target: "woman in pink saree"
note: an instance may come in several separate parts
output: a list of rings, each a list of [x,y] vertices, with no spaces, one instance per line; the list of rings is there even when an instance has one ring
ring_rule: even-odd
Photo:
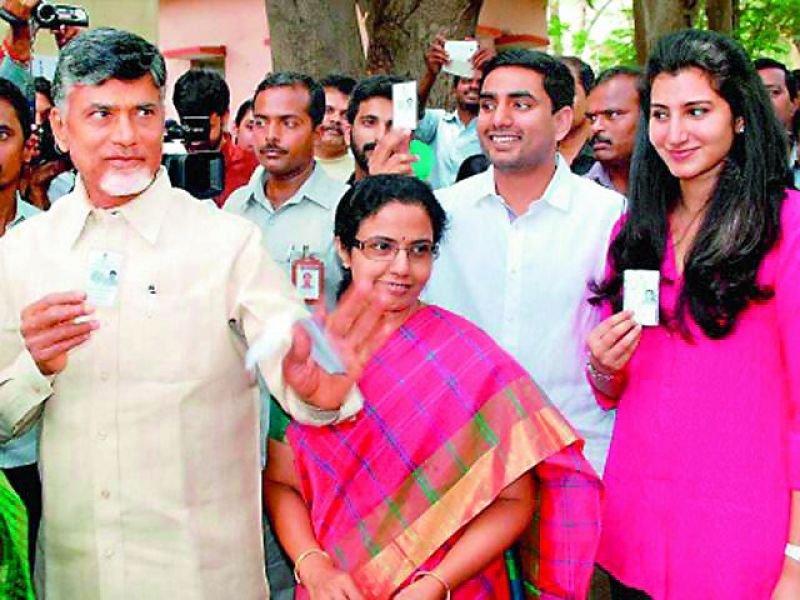
[[[393,598],[422,600],[427,598],[500,599],[536,594],[543,598],[584,598],[588,589],[599,530],[600,482],[580,452],[582,442],[518,364],[477,327],[450,312],[419,302],[419,295],[428,279],[445,224],[445,214],[428,187],[412,177],[387,175],[369,178],[355,186],[339,203],[335,230],[339,250],[347,275],[344,283],[371,284],[379,293],[389,315],[381,331],[374,333],[374,352],[358,383],[364,399],[364,410],[348,422],[320,428],[272,422],[269,461],[265,477],[265,499],[277,537],[295,564],[298,598],[327,599]],[[507,568],[503,553],[515,543],[524,569]]]

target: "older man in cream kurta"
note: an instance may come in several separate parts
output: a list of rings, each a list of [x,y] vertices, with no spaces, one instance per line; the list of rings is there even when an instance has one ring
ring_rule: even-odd
[[[44,592],[48,600],[139,599],[261,599],[267,597],[261,531],[258,394],[243,366],[244,341],[263,333],[272,336],[272,353],[259,364],[276,397],[296,418],[317,423],[357,411],[357,397],[337,415],[313,410],[285,388],[281,360],[290,345],[292,322],[306,313],[284,275],[264,253],[257,228],[242,219],[214,210],[171,186],[164,170],[158,170],[163,113],[158,89],[164,83],[131,48],[150,47],[149,61],[161,56],[141,38],[110,30],[92,30],[73,41],[60,60],[80,58],[80,67],[120,51],[119,72],[103,83],[74,85],[67,110],[57,111],[54,129],[63,146],[68,146],[80,173],[78,187],[49,212],[11,231],[0,240],[0,441],[20,433],[35,420],[42,419],[40,462],[44,493]],[[87,290],[100,272],[110,298],[96,294],[95,310],[64,300],[74,290]],[[82,331],[67,354],[42,350],[59,331]],[[92,55],[78,53],[84,35]],[[143,191],[119,193],[136,187],[145,175]],[[74,321],[75,310],[90,322]]]

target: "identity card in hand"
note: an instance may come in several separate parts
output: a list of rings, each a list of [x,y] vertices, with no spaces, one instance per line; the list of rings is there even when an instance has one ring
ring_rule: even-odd
[[[97,250],[89,252],[89,261],[86,285],[87,303],[96,307],[110,307],[114,305],[118,292],[123,260],[122,255],[116,252],[101,250]]]
[[[330,374],[345,374],[346,370],[334,347],[327,337],[323,327],[311,318],[307,318],[297,321],[305,329],[311,339],[312,345],[311,357],[324,371]],[[273,356],[278,349],[275,338],[266,331],[251,345],[247,353],[245,365],[248,370],[254,369],[258,362],[266,358]]]
[[[417,81],[409,81],[407,82],[392,84],[393,118],[393,127],[400,129],[414,130],[417,126],[418,100],[417,87]]]
[[[643,326],[657,326],[659,322],[659,293],[660,273],[656,270],[624,270],[624,284],[623,310],[634,312],[634,321]]]
[[[310,337],[312,342],[312,358],[323,370],[330,374],[345,374],[346,370],[331,342],[329,340],[323,327],[316,321],[310,318],[299,321]]]
[[[450,62],[441,67],[443,71],[462,78],[472,78],[475,73],[475,69],[471,61],[472,57],[477,51],[479,47],[478,42],[474,40],[447,40],[444,45],[444,49],[449,56]]]

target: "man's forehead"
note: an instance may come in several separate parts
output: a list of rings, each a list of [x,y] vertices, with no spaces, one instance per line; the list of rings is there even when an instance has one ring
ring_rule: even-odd
[[[639,100],[636,78],[625,75],[620,75],[604,81],[594,87],[588,97],[588,102],[591,104],[597,103],[601,104],[634,102],[638,104]]]
[[[347,102],[349,96],[345,94],[335,87],[329,86],[324,87],[324,91],[326,99],[326,102]]]
[[[380,96],[373,96],[362,101],[358,106],[357,117],[363,117],[368,115],[380,118],[390,118],[391,116],[393,107],[390,99]]]
[[[786,89],[786,77],[784,71],[778,68],[766,68],[758,71],[758,73],[765,85],[779,86]]]
[[[480,93],[490,95],[521,95],[525,94],[536,96],[543,92],[543,78],[541,74],[529,68],[515,65],[499,67],[490,72],[484,79]]]
[[[0,98],[0,126],[7,127],[13,127],[20,128],[21,126],[16,111],[11,103],[4,98]]]
[[[258,93],[254,102],[254,113],[263,115],[277,112],[284,113],[289,109],[293,112],[302,113],[306,112],[310,102],[310,95],[307,89],[303,86],[299,84],[294,84],[290,85],[281,85],[267,88]]]
[[[143,102],[160,102],[162,96],[151,75],[146,75],[138,79],[130,80],[111,78],[96,84],[75,84],[69,89],[68,96],[70,100],[79,98],[90,103],[100,103],[116,105],[137,105]]]

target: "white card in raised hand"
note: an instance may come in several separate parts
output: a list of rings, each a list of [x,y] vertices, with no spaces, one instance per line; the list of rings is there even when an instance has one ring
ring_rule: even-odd
[[[123,260],[122,254],[103,250],[94,250],[89,253],[89,261],[86,288],[87,297],[86,302],[96,307],[110,307],[114,305],[118,292]]]
[[[473,56],[477,51],[479,47],[478,42],[473,40],[447,40],[444,45],[444,49],[449,56],[450,62],[443,66],[443,71],[462,78],[471,78],[475,75],[475,70],[471,60]]]
[[[623,303],[623,310],[632,311],[634,321],[643,326],[657,326],[659,322],[659,295],[660,273],[655,270],[625,270],[623,284],[624,288]]]
[[[412,130],[416,129],[417,125],[418,108],[417,81],[409,81],[407,82],[392,84],[393,118],[392,128]]]

